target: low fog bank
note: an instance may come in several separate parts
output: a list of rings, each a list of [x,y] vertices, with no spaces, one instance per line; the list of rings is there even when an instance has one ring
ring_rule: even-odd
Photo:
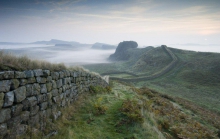
[[[102,50],[86,49],[82,49],[84,50],[76,51],[61,51],[57,53],[57,56],[45,59],[53,63],[64,63],[68,65],[83,65],[87,64],[104,63],[109,63],[109,61],[107,59],[109,56],[110,55],[116,51],[114,50]]]
[[[63,63],[68,66],[83,65],[87,64],[106,63],[110,63],[107,59],[109,56],[115,52],[115,50],[103,50],[91,49],[91,46],[85,45],[87,46],[76,46],[66,47],[50,45],[34,44],[29,44],[27,45],[0,45],[0,51],[2,50],[8,53],[12,53],[13,55],[22,56],[27,56],[32,59],[45,60],[54,63]]]

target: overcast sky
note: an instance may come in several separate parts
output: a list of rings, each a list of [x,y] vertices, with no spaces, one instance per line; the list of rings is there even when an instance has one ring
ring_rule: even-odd
[[[136,41],[141,45],[173,44],[182,43],[216,44],[220,44],[220,0],[0,0],[0,42],[31,42],[43,40],[58,39],[69,41],[77,41],[83,43],[91,43],[100,42],[112,44],[117,44],[124,40],[132,40]]]

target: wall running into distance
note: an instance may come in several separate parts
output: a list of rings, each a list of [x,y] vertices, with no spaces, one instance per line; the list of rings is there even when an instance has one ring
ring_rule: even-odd
[[[57,72],[52,72],[49,70],[35,69],[37,70],[21,71],[1,71],[0,74],[0,138],[15,138],[16,135],[21,135],[25,133],[29,127],[35,127],[42,128],[45,124],[45,119],[51,119],[56,120],[62,113],[58,110],[66,107],[75,101],[80,94],[85,93],[89,91],[89,86],[94,86],[99,85],[105,87],[109,85],[104,79],[99,76],[92,74],[88,72],[76,71],[71,71],[65,70]]]

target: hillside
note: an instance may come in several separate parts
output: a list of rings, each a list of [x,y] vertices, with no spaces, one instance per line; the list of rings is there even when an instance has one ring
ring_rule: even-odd
[[[171,48],[167,47],[170,52],[176,57],[175,64],[172,66],[170,66],[174,60],[171,55],[167,53],[163,47],[147,47],[142,49],[138,48],[132,48],[127,51],[131,56],[128,60],[122,61],[116,61],[109,64],[89,65],[85,67],[93,71],[98,72],[103,75],[110,75],[111,79],[119,80],[123,81],[130,82],[136,86],[140,87],[145,86],[163,93],[173,96],[177,96],[193,102],[201,106],[214,111],[220,114],[220,105],[219,101],[220,97],[220,72],[219,68],[220,62],[220,53],[199,52],[189,51]]]
[[[194,108],[201,110],[203,109],[195,105],[189,105],[195,107],[189,107],[188,103],[179,98],[172,98],[145,87],[140,89],[138,89],[129,84],[113,81],[109,88],[103,88],[99,86],[95,86],[91,87],[90,93],[81,96],[78,101],[75,102],[74,105],[61,112],[64,114],[53,124],[48,127],[50,130],[54,130],[57,134],[54,136],[50,136],[51,139],[64,138],[74,138],[78,139],[82,138],[97,139],[95,138],[122,139],[126,138],[131,139],[143,139],[147,138],[152,139],[163,139],[168,138],[172,139],[177,138],[184,138],[217,139],[219,135],[219,116],[209,111],[205,113],[196,113]],[[49,129],[45,129],[46,132]]]

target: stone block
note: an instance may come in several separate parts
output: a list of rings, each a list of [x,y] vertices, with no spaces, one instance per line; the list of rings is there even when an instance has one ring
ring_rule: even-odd
[[[46,109],[47,109],[48,103],[49,102],[44,102],[40,104],[39,104],[41,112],[42,111]]]
[[[58,90],[59,89],[54,89],[50,92],[52,92],[52,96],[58,96],[59,95]]]
[[[12,91],[5,93],[4,99],[4,103],[3,107],[8,107],[13,105],[14,99],[14,92]]]
[[[20,85],[23,86],[27,84],[27,79],[20,79],[19,82],[20,80]]]
[[[53,109],[49,108],[46,110],[46,114],[48,118],[51,116],[52,110]]]
[[[47,93],[47,89],[46,84],[42,84],[40,85],[41,87],[41,92],[42,94]]]
[[[62,78],[64,78],[64,72],[60,71],[59,73],[60,77],[59,75],[60,80]]]
[[[10,91],[11,81],[9,80],[3,80],[1,81],[0,82],[0,92],[6,92]]]
[[[13,79],[9,81],[11,82],[11,83],[10,90],[18,89],[17,88],[19,87],[20,83],[18,79]]]
[[[58,92],[61,94],[63,92],[63,88],[59,88]]]
[[[4,93],[0,93],[0,110],[1,110],[4,103]]]
[[[28,124],[33,127],[37,127],[35,126],[39,125],[39,114],[37,114],[35,115],[30,117],[29,121],[28,119]]]
[[[58,88],[62,87],[63,83],[62,85],[62,79],[60,79],[56,81],[57,87]]]
[[[34,77],[34,72],[31,70],[27,70],[29,71],[24,71],[25,74],[27,78],[31,78]]]
[[[39,84],[38,83],[34,83],[33,86],[33,94],[31,95],[36,95],[40,94],[41,88]]]
[[[53,83],[49,82],[47,83],[46,84],[47,92],[50,92],[52,89],[52,84]]]
[[[0,123],[0,138],[6,135],[7,133],[7,124],[6,123],[2,123],[1,125]]]
[[[78,77],[78,73],[77,72],[73,72],[73,77]]]
[[[30,107],[30,116],[36,115],[37,114],[39,110],[39,106],[38,105],[34,105],[36,106]]]
[[[14,71],[2,71],[4,72],[0,72],[0,80],[9,79],[13,79],[14,77]]]
[[[33,70],[35,78],[36,77],[43,76],[43,72],[42,69],[35,69],[37,70]]]
[[[52,81],[52,77],[50,76],[47,77],[47,82],[51,82]]]
[[[5,108],[7,109],[1,109],[0,112],[0,123],[3,123],[11,118],[11,112],[10,108]]]
[[[26,76],[24,72],[16,71],[15,72],[15,78],[19,79],[22,78],[26,78]]]
[[[27,81],[28,84],[36,83],[36,78],[34,77],[30,78],[28,78]]]
[[[54,89],[58,88],[57,87],[56,81],[52,80],[52,88]]]
[[[27,87],[24,86],[20,87],[15,90],[14,89],[15,102],[18,103],[22,101],[26,98],[26,88]]]
[[[29,127],[25,124],[17,124],[19,125],[15,125],[11,130],[11,133],[14,134],[18,136],[18,135],[22,135],[25,134],[28,128]],[[13,137],[13,138],[17,138],[15,137],[17,136]],[[10,136],[10,138],[11,138],[11,137]]]
[[[43,102],[47,101],[48,97],[47,99],[47,94],[41,94],[43,95],[39,95],[35,96],[37,97],[38,104]]]
[[[59,73],[57,72],[51,72],[51,76],[53,80],[58,80],[59,78]]]
[[[17,116],[21,114],[23,108],[23,104],[16,104],[18,105],[13,105],[11,108],[11,113],[12,117],[13,117]]]
[[[36,97],[34,96],[30,97],[29,97],[22,101],[24,111],[25,110],[29,110],[31,106],[32,107],[36,105],[37,105],[38,102]]]
[[[72,76],[71,75],[70,71],[66,70],[65,70],[67,78],[68,77]]]
[[[43,76],[45,77],[50,76],[50,70],[43,70]]]
[[[33,95],[33,84],[28,84],[24,87],[26,87],[26,96],[28,97]]]
[[[30,116],[30,112],[28,111],[22,111],[21,115],[20,115],[22,122],[24,122],[28,121]]]
[[[45,77],[36,77],[37,84],[38,83],[46,83],[46,81],[47,81]]]
[[[10,129],[17,125],[21,123],[22,121],[20,116],[15,116],[17,117],[14,117],[7,121],[8,128]]]
[[[60,96],[55,96],[57,97],[52,97],[53,102],[57,104],[58,104],[62,101],[61,100]]]

